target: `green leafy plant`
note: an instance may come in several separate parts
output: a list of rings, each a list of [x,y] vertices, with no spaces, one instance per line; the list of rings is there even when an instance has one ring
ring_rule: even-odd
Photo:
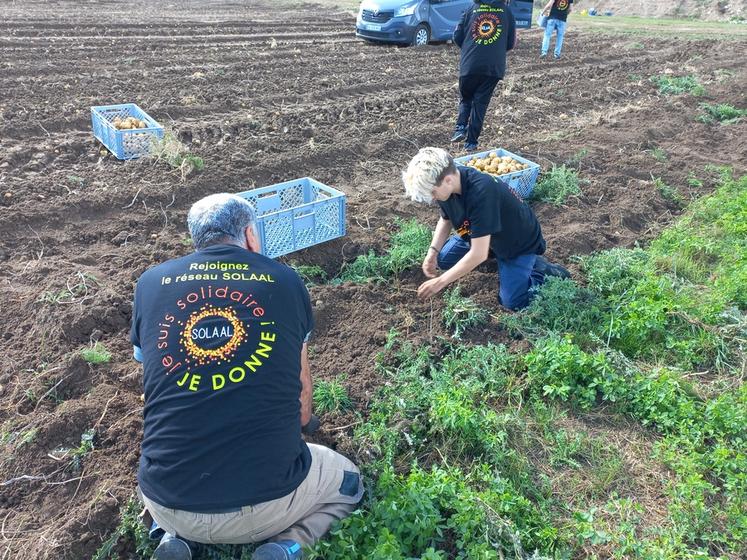
[[[348,376],[342,375],[335,380],[329,381],[322,380],[316,381],[313,394],[314,407],[316,411],[320,413],[343,411],[353,408],[353,404],[348,394],[347,390],[342,383]]]
[[[696,96],[700,96],[705,95],[705,91],[702,85],[698,82],[697,78],[691,75],[681,76],[658,75],[650,77],[650,81],[657,87],[660,94],[665,95],[673,95],[685,93],[691,93]]]
[[[488,315],[487,311],[480,307],[470,298],[461,296],[459,286],[455,286],[452,290],[447,291],[444,298],[445,304],[443,315],[445,324],[448,329],[453,331],[453,337],[459,339],[466,330],[485,323],[488,319]]]
[[[747,116],[747,109],[740,109],[728,104],[712,104],[702,103],[699,108],[703,111],[696,119],[707,124],[712,124],[716,122],[726,125],[738,123],[743,117]]]
[[[107,363],[111,360],[111,354],[102,343],[97,342],[90,347],[82,349],[80,353],[84,360],[87,362],[95,365]]]
[[[292,266],[302,279],[307,286],[313,286],[313,285],[326,282],[327,276],[326,272],[319,265],[303,265],[293,264]]]
[[[569,196],[581,196],[580,180],[575,170],[564,165],[557,166],[553,165],[552,169],[542,175],[532,194],[532,199],[552,204],[558,206],[563,205]]]

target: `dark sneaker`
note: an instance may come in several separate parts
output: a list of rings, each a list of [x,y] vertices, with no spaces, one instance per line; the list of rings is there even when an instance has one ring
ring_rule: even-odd
[[[465,143],[464,145],[464,149],[467,151],[475,151],[477,148],[477,143]]]
[[[561,58],[560,55],[556,54],[554,54],[553,57],[555,60],[559,60]]]
[[[154,552],[151,560],[192,560],[193,556],[193,546],[187,541],[166,532]]]
[[[465,131],[460,129],[456,129],[453,135],[450,140],[452,142],[460,142],[466,139],[466,133]]]
[[[534,270],[546,276],[551,276],[565,279],[570,278],[571,274],[568,270],[560,265],[549,262],[548,260],[541,256],[537,256],[534,267]]]
[[[541,61],[542,60],[545,60],[547,58],[547,54],[546,53],[542,53],[540,56]]]
[[[302,551],[300,543],[290,540],[283,540],[281,541],[264,543],[256,549],[252,556],[252,560],[296,560],[302,558]]]

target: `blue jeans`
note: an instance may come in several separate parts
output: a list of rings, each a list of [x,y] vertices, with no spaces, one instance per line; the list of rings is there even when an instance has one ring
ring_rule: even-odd
[[[544,34],[541,50],[541,55],[546,55],[549,49],[550,42],[554,29],[557,33],[554,55],[558,58],[561,54],[561,53],[567,22],[552,18],[554,19],[548,19]]]
[[[521,255],[512,259],[498,259],[498,274],[500,279],[499,302],[505,307],[512,310],[517,310],[526,307],[530,301],[530,289],[543,283],[545,279],[544,275],[533,269],[537,255],[531,254],[529,255]],[[447,270],[454,266],[470,249],[470,243],[453,234],[447,241],[442,248],[437,258],[438,266],[441,270]]]

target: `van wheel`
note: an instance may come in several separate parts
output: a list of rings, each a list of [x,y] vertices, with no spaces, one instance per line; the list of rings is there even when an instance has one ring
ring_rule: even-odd
[[[423,46],[427,45],[430,39],[430,35],[428,27],[424,24],[420,23],[416,28],[413,37],[412,46]]]

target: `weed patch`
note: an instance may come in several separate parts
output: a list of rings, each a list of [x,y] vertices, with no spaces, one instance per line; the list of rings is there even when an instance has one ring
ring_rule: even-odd
[[[96,342],[92,347],[81,349],[80,353],[84,360],[89,363],[95,365],[107,363],[111,360],[111,354],[102,343]]]
[[[484,324],[488,318],[488,314],[486,310],[482,308],[469,298],[461,296],[459,286],[455,286],[452,290],[446,291],[444,299],[445,305],[443,313],[444,322],[447,328],[453,332],[453,337],[459,340],[466,330]]]
[[[747,116],[747,109],[740,109],[728,104],[707,104],[705,103],[700,105],[701,113],[697,118],[698,121],[708,124],[718,123],[726,125],[730,124],[734,124],[740,121],[743,117]]]
[[[191,175],[204,169],[204,159],[188,152],[186,146],[179,141],[173,133],[167,132],[162,139],[155,139],[149,156],[156,162],[163,162],[180,173],[182,180],[184,180]]]
[[[397,225],[398,230],[391,236],[389,251],[383,255],[377,255],[372,251],[364,255],[360,255],[351,263],[345,263],[336,282],[348,281],[357,283],[372,282],[383,282],[420,263],[430,243],[432,235],[430,230],[424,225],[414,220],[404,222],[398,220]]]
[[[538,201],[547,202],[556,206],[562,205],[571,196],[580,196],[582,193],[580,185],[581,183],[575,170],[564,165],[553,166],[551,170],[543,174],[536,186],[532,194],[532,199]]]
[[[329,381],[319,380],[315,382],[313,397],[314,407],[317,412],[322,413],[348,410],[352,408],[353,404],[348,394],[347,390],[341,382],[346,379],[346,376],[340,376],[337,380]]]
[[[696,77],[691,75],[681,76],[658,75],[650,77],[650,81],[657,87],[660,94],[665,95],[675,95],[685,93],[691,93],[696,96],[701,96],[705,95],[705,90]]]

